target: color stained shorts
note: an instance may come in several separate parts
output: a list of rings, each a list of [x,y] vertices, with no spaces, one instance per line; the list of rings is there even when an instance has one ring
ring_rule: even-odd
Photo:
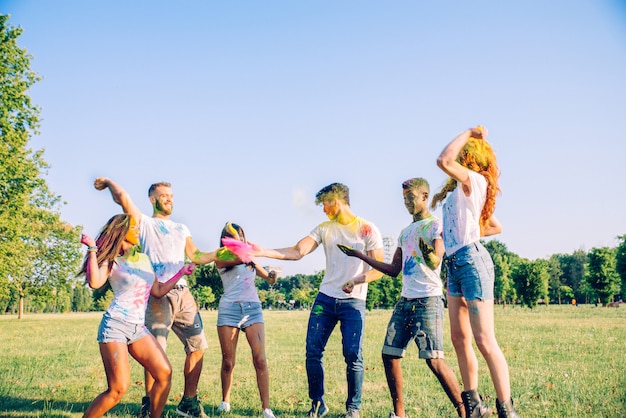
[[[443,343],[443,332],[444,308],[442,295],[422,298],[410,299],[401,297],[395,307],[391,318],[389,322],[382,352],[384,354],[397,357],[404,357],[407,349],[413,340],[419,349],[419,359],[431,359],[444,358]]]
[[[196,302],[187,286],[177,286],[161,298],[155,298],[150,295],[146,312],[146,325],[150,331],[155,337],[165,352],[167,339],[170,330],[174,331],[182,343],[187,354],[208,348],[208,344],[205,336],[201,317]]]

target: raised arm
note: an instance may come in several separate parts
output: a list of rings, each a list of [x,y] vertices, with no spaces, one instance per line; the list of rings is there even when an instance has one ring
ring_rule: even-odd
[[[162,283],[155,279],[153,285],[151,289],[151,295],[157,298],[160,298],[167,294],[171,290],[172,290],[178,281],[182,276],[192,274],[195,268],[195,264],[191,263],[189,264],[185,264],[173,277],[166,281],[167,282]]]
[[[392,277],[396,277],[401,272],[402,266],[402,252],[401,248],[397,247],[391,264],[380,261],[352,248],[342,244],[338,244],[339,249],[347,255],[361,259],[373,268],[383,273]]]
[[[437,159],[437,166],[443,170],[447,174],[463,185],[463,189],[466,195],[471,194],[471,185],[467,168],[461,165],[457,160],[461,151],[470,138],[486,138],[487,134],[486,128],[480,127],[476,127],[466,130],[458,135],[446,146]]]
[[[87,283],[93,289],[97,289],[103,286],[107,281],[109,274],[108,262],[104,262],[101,266],[98,266],[97,257],[97,249],[96,244],[93,238],[86,234],[82,234],[80,242],[88,247],[87,254],[87,262],[85,274]]]
[[[108,188],[115,203],[119,204],[124,212],[134,217],[139,222],[141,218],[141,213],[138,207],[135,205],[130,196],[119,184],[108,178],[104,177],[99,177],[94,182],[94,187],[98,190],[103,190]]]

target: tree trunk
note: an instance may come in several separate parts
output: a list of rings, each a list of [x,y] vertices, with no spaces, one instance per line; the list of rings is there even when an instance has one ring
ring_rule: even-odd
[[[18,312],[18,319],[22,319],[23,318],[24,310],[24,295],[21,293],[20,292],[18,307],[19,305]]]

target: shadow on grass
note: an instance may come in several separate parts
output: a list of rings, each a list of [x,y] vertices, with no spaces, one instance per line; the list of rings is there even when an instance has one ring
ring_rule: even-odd
[[[0,418],[31,417],[62,418],[67,418],[77,414],[82,414],[88,407],[91,402],[85,402],[71,403],[62,401],[33,399],[5,396],[0,396]],[[123,416],[137,416],[139,411],[140,405],[135,403],[127,403],[121,402],[108,412],[120,417]],[[169,415],[175,415],[175,406]]]

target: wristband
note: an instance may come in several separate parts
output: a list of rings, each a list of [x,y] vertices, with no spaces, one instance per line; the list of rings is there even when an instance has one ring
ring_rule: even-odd
[[[87,249],[88,252],[96,252],[97,250],[97,246],[88,246]]]

